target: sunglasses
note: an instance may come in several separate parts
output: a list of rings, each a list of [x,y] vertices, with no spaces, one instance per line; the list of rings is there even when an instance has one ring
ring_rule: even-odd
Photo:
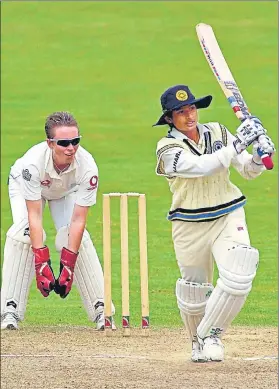
[[[74,146],[78,145],[80,142],[81,135],[78,137],[77,137],[69,139],[49,139],[50,141],[55,142],[56,142],[57,145],[63,147],[68,147],[71,143]]]

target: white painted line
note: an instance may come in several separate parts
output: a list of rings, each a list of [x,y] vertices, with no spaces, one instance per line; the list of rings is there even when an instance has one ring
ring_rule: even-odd
[[[242,360],[249,361],[264,360],[278,360],[278,357],[276,356],[264,356],[262,357],[255,357],[241,358]]]
[[[89,358],[110,359],[114,358],[129,359],[137,359],[135,360],[144,359],[151,359],[144,356],[124,355],[105,354],[87,355],[82,355],[76,354],[70,355],[72,354],[68,354],[63,356],[64,358],[77,357]],[[27,358],[25,357],[32,358],[54,358],[58,357],[58,358],[62,356],[61,354],[1,354],[1,358]]]
[[[124,359],[147,360],[156,360],[169,361],[174,359],[177,360],[181,357],[169,358],[165,358],[149,355],[151,356],[130,355],[126,355],[104,354],[84,355],[74,354],[68,354],[63,356],[65,358],[77,357],[82,358],[86,358],[109,359]],[[1,354],[1,358],[61,358],[62,354]],[[246,357],[232,357],[226,356],[225,360],[251,361],[274,360],[278,360],[278,356],[268,356]]]

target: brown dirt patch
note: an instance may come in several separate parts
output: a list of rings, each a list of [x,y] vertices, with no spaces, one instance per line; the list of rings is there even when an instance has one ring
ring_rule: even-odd
[[[60,389],[110,389],[127,388],[132,389],[141,388],[176,389],[180,388],[207,389],[267,389],[277,388],[277,332],[275,328],[255,328],[235,327],[230,329],[224,337],[226,356],[225,362],[217,363],[195,364],[190,361],[190,346],[183,329],[169,329],[151,330],[149,337],[143,337],[140,330],[133,330],[131,338],[124,338],[120,330],[115,331],[112,337],[106,337],[90,327],[53,327],[27,327],[17,331],[2,331],[1,352],[2,356],[1,369],[1,389],[39,389],[43,388]]]

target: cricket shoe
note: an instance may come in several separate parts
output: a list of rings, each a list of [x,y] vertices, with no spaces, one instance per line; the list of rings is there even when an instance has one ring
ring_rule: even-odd
[[[221,341],[221,339],[216,336],[210,336],[203,339],[199,339],[200,345],[202,349],[204,357],[209,361],[213,361],[220,362],[224,360],[224,346]]]
[[[99,313],[96,318],[95,320],[96,324],[96,329],[99,331],[104,331],[105,327],[105,324],[104,313]],[[116,330],[116,326],[113,317],[112,320],[112,330]]]
[[[191,358],[192,362],[199,363],[207,362],[207,358],[204,355],[203,350],[200,344],[197,340],[194,339],[192,342],[192,354]]]
[[[5,313],[1,316],[1,330],[18,330],[18,323],[19,319],[17,314],[9,312]]]

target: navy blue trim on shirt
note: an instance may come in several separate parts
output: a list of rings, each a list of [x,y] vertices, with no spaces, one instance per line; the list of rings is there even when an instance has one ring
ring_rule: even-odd
[[[227,203],[221,204],[216,206],[194,209],[190,209],[178,208],[169,212],[167,219],[171,221],[177,220],[189,222],[201,222],[212,221],[217,219],[227,214],[232,212],[237,209],[244,206],[246,203],[246,198],[244,195]]]
[[[204,154],[212,154],[212,149],[211,136],[210,132],[206,132],[204,133],[205,143],[205,147]]]
[[[183,139],[183,143],[184,141],[185,145],[186,143],[192,153],[199,156],[203,155],[187,140],[189,139]]]

